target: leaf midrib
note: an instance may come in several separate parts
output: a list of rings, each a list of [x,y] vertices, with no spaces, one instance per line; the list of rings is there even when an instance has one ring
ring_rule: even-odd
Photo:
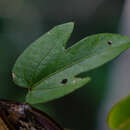
[[[37,69],[34,71],[33,76],[34,77],[35,77],[37,70],[41,64],[43,60],[47,60],[46,59],[51,53],[55,48],[58,48],[56,47],[60,44],[57,44],[53,49],[53,45],[49,50],[48,52],[43,58],[42,56],[41,60],[36,67]],[[41,80],[42,80],[42,79],[41,78]],[[39,81],[38,80],[38,82],[39,82]],[[36,83],[35,82],[35,84],[36,84]]]
[[[83,60],[90,57],[94,57],[97,56],[97,52],[96,54],[90,55],[88,55],[82,58],[79,58],[81,59],[74,62],[72,62],[72,63],[67,65],[60,69],[54,72],[43,78],[36,83],[32,86],[32,89],[35,89],[35,85],[36,86],[45,80],[48,79],[57,73],[61,72],[67,68],[69,68],[73,66],[74,64],[78,64],[83,61],[85,61]],[[106,53],[105,49],[106,50],[108,50],[109,48],[106,49],[105,48],[103,54],[101,51],[100,54],[101,55]],[[123,44],[121,45],[119,45],[112,48],[114,48],[119,47],[123,45],[125,44]],[[66,53],[67,53],[67,52],[66,51]],[[98,55],[99,55],[99,54],[98,53]]]

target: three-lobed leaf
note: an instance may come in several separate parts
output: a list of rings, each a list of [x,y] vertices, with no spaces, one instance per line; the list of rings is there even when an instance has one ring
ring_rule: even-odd
[[[130,38],[122,36],[115,34],[99,34],[87,37],[77,43],[69,48],[66,49],[66,44],[73,30],[73,23],[67,23],[55,27],[44,35],[39,39],[29,46],[24,52],[18,59],[15,64],[13,70],[13,78],[16,84],[23,87],[30,88],[31,91],[27,94],[26,101],[32,104],[37,103],[46,102],[63,96],[75,90],[84,85],[90,81],[90,77],[84,78],[80,78],[76,76],[84,71],[88,71],[98,67],[111,60],[117,56],[126,49],[130,47]]]
[[[130,96],[128,96],[128,97],[120,101],[120,102],[113,106],[113,107],[110,112],[108,116],[108,126],[113,130],[117,130],[115,129],[120,130],[129,130],[130,128]]]

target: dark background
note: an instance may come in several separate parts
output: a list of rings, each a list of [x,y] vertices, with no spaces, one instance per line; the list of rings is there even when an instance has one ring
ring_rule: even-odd
[[[12,82],[11,71],[16,59],[21,53],[29,44],[40,36],[47,31],[56,25],[71,21],[75,22],[75,28],[69,43],[68,44],[70,45],[81,39],[86,36],[97,33],[107,32],[112,33],[117,33],[123,6],[125,0],[24,0],[20,1],[16,0],[0,0],[0,98],[3,98],[22,101],[24,97],[26,90],[18,87]],[[108,79],[108,73],[111,68],[110,63],[104,66],[83,75],[89,75],[92,77],[92,81],[86,86],[65,97],[43,105],[43,109],[65,128],[69,128],[72,130],[97,130],[98,114],[99,109],[108,90],[108,85],[107,87]]]

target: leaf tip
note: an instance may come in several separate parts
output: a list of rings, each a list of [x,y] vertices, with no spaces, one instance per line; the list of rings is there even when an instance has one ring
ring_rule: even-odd
[[[59,25],[57,25],[63,27],[63,26],[67,28],[70,28],[72,31],[74,27],[74,22],[69,22]]]
[[[75,23],[73,22],[69,22],[68,24],[73,28],[74,28]]]
[[[71,22],[64,23],[72,26],[74,26],[75,22],[71,21]]]

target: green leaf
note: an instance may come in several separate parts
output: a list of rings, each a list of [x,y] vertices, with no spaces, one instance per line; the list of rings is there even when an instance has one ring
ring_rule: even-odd
[[[130,130],[130,96],[128,96],[128,97],[122,100],[113,107],[110,112],[108,116],[108,126],[113,130]]]
[[[14,80],[17,85],[31,89],[26,97],[26,101],[33,104],[34,103],[46,102],[60,97],[65,95],[75,90],[88,82],[91,78],[80,78],[76,76],[84,71],[88,71],[98,67],[111,60],[117,56],[129,47],[130,47],[130,38],[122,36],[115,34],[99,34],[87,37],[77,43],[69,48],[65,49],[65,45],[71,34],[73,29],[73,23],[67,23],[62,25],[57,26],[44,35],[38,40],[33,43],[30,47],[26,49],[22,55],[17,60],[13,70],[13,74]],[[66,82],[64,83],[64,79]]]
[[[17,85],[24,87],[30,87],[32,86],[44,77],[45,77],[49,74],[53,73],[53,72],[58,66],[53,65],[53,60],[58,56],[60,52],[64,51],[65,44],[69,38],[72,32],[73,28],[73,23],[68,23],[66,24],[60,25],[55,27],[37,40],[28,47],[24,52],[18,59],[13,69],[14,80]]]
[[[62,97],[72,92],[77,89],[86,84],[90,81],[90,78],[82,78],[84,79],[76,78],[69,78],[69,79],[68,83],[64,84],[60,83],[62,82],[60,80],[58,85],[57,81],[54,85],[54,83],[55,81],[52,82],[52,86],[50,82],[50,84],[46,84],[45,82],[44,86],[45,84],[48,85],[43,87],[45,88],[39,88],[41,87],[34,89],[28,93],[27,98],[26,96],[27,100],[26,101],[32,104],[43,102],[47,102],[57,98]],[[56,80],[55,78],[54,80]]]

